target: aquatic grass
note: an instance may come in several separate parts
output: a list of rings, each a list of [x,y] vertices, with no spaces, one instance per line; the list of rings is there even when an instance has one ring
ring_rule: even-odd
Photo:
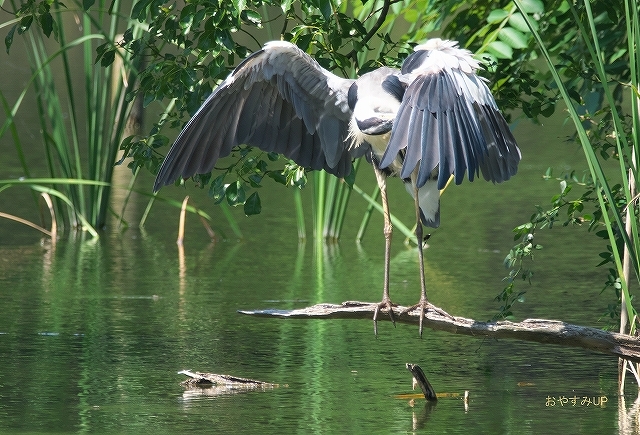
[[[298,232],[298,239],[303,242],[306,238],[306,229],[304,213],[304,209],[302,199],[302,195],[300,189],[294,189],[293,193],[295,210],[296,216],[296,220]]]
[[[342,226],[350,193],[349,187],[342,180],[323,171],[316,171],[313,178],[315,187],[314,192],[315,213],[314,214],[314,227],[315,237],[319,240],[335,241],[339,239]]]
[[[141,35],[144,27],[120,13],[121,1],[111,3],[111,14],[107,16],[108,4],[102,1],[89,11],[76,1],[71,8],[59,8],[50,12],[55,19],[59,48],[50,50],[43,31],[35,26],[24,32],[24,41],[32,72],[32,77],[11,109],[2,95],[3,105],[7,118],[0,128],[0,136],[10,128],[24,174],[29,178],[32,172],[23,159],[23,145],[12,122],[19,110],[29,87],[34,86],[36,97],[36,105],[42,142],[51,188],[56,191],[55,209],[60,226],[68,228],[82,228],[97,236],[95,229],[104,227],[109,209],[111,182],[116,155],[123,137],[131,105],[126,95],[133,89],[140,58],[132,59],[131,52],[121,51],[113,54],[122,57],[124,67],[95,65],[97,40],[113,47],[117,46],[118,32],[129,26],[133,35]],[[64,14],[80,15],[82,35],[67,42]],[[56,184],[53,180],[88,180],[96,183],[68,183]],[[74,81],[78,71],[82,71],[82,85]],[[21,10],[12,2],[15,11]],[[55,78],[61,78],[62,86]]]
[[[623,107],[616,102],[610,88],[612,81],[607,72],[607,56],[601,51],[595,18],[589,0],[576,4],[568,3],[580,36],[590,55],[590,62],[603,88],[607,111],[612,119],[612,129],[608,134],[615,139],[616,152],[619,158],[619,166],[617,171],[606,171],[603,167],[567,87],[561,78],[559,68],[555,64],[536,27],[524,10],[521,0],[514,0],[516,5],[521,12],[547,64],[567,108],[569,116],[573,122],[592,178],[595,185],[595,191],[609,242],[612,247],[611,254],[619,279],[618,283],[621,296],[621,317],[620,332],[635,334],[637,314],[629,292],[630,280],[640,283],[640,241],[638,233],[638,210],[635,184],[638,174],[638,160],[640,149],[640,56],[638,52],[640,45],[640,20],[637,2],[630,0],[624,0],[624,17],[626,26],[627,52],[629,58],[630,82],[626,84],[630,106],[631,131],[628,136],[623,123]],[[610,185],[610,179],[620,179],[624,198],[621,202],[616,198]],[[620,387],[622,392],[624,387],[622,382]]]
[[[362,218],[361,224],[357,233],[356,238],[357,241],[362,241],[372,215],[376,204],[378,204],[378,199],[380,196],[380,188],[376,185],[371,195],[362,196],[369,202],[369,204]],[[364,194],[363,190],[358,188],[358,193]]]
[[[109,183],[91,180],[52,178],[32,178],[34,179],[0,180],[0,193],[14,186],[26,186],[36,192],[54,197],[74,211],[75,215],[80,225],[93,237],[98,237],[97,231],[84,215],[78,211],[73,202],[73,200],[63,193],[62,189],[49,187],[50,185],[57,186],[89,186],[93,185],[106,187],[111,185]],[[55,207],[51,214],[55,217]]]

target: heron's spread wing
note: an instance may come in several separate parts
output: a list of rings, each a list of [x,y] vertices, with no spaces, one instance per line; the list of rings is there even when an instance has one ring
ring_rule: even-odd
[[[494,99],[484,81],[474,73],[479,66],[467,50],[461,50],[451,41],[433,40],[417,48],[404,62],[400,79],[408,85],[396,116],[389,144],[381,162],[383,168],[391,164],[401,150],[405,150],[404,160],[400,176],[407,179],[415,172],[417,186],[421,187],[430,179],[437,177],[439,190],[443,188],[452,174],[457,185],[461,183],[466,171],[471,182],[481,171],[486,181],[501,182],[515,175],[520,158],[520,152],[507,124],[497,107]]]
[[[292,44],[285,42],[271,42],[242,62],[233,72],[207,99],[181,132],[164,160],[155,181],[154,191],[174,181],[179,177],[186,178],[198,173],[206,173],[212,170],[217,160],[229,154],[234,146],[245,143],[266,151],[281,153],[303,166],[313,169],[322,169],[341,177],[347,175],[351,168],[351,156],[348,150],[348,127],[351,111],[347,102],[348,89],[353,81],[340,78],[320,67],[316,61]]]

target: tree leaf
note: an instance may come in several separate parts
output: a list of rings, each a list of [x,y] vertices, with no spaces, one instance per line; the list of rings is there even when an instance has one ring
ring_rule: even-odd
[[[299,37],[296,42],[300,49],[304,51],[307,51],[312,40],[314,35],[311,33],[307,33],[309,34],[304,34]]]
[[[195,8],[195,6],[193,3],[188,4],[181,10],[180,15],[179,24],[180,28],[187,32],[189,31],[193,23]]]
[[[226,189],[225,194],[228,204],[232,206],[236,206],[244,203],[246,198],[246,194],[244,189],[241,184],[240,181],[236,181],[236,182],[229,184]]]
[[[224,181],[226,173],[215,178],[211,184],[208,194],[213,199],[215,204],[220,203],[225,198],[225,194]]]
[[[418,11],[414,8],[409,8],[405,10],[403,15],[405,20],[409,23],[413,23],[417,22],[419,16]]]
[[[293,0],[282,0],[280,4],[282,10],[285,14],[290,10],[293,3]]]
[[[9,31],[5,38],[5,41],[6,51],[8,55],[11,46],[13,42],[14,33],[18,25],[19,24],[15,24]]]
[[[105,52],[100,61],[102,67],[107,67],[113,63],[115,59],[115,53],[116,55],[115,48],[109,50]]]
[[[258,192],[253,192],[247,199],[244,204],[244,211],[245,215],[249,216],[259,214],[261,211],[261,201]]]
[[[150,5],[152,0],[140,0],[134,5],[131,14],[131,18],[139,20],[137,21],[143,22],[145,18],[146,14],[146,8]]]
[[[94,65],[100,60],[106,51],[109,47],[109,43],[105,43],[96,47],[96,57],[94,63]]]
[[[261,27],[262,23],[262,16],[256,11],[248,8],[243,11],[242,11],[241,15],[242,19],[246,22],[252,23],[254,25],[258,27]]]
[[[508,26],[501,29],[498,34],[498,38],[509,45],[511,47],[517,49],[522,49],[528,47],[528,40],[527,36],[523,33],[511,27]]]
[[[271,171],[267,173],[268,176],[278,183],[282,184],[283,185],[287,185],[287,181],[286,177],[282,172],[278,171]]]
[[[524,11],[529,14],[540,14],[544,13],[544,3],[540,0],[521,0],[520,4],[522,5]]]
[[[239,16],[246,8],[246,0],[233,0],[233,5],[238,15]]]
[[[22,34],[27,31],[30,27],[33,21],[33,15],[29,15],[22,17],[19,23],[18,32],[18,34]]]
[[[542,107],[540,111],[540,114],[545,117],[548,118],[555,112],[555,104],[546,104],[548,105]]]
[[[487,17],[486,21],[490,24],[493,24],[501,22],[509,16],[508,12],[503,9],[496,9],[491,11]]]
[[[530,30],[524,18],[520,12],[516,12],[510,16],[508,21],[510,26],[522,32],[526,33],[530,33]],[[530,20],[535,30],[538,30],[538,25],[536,20]]]
[[[48,12],[41,15],[40,16],[40,25],[42,28],[42,33],[48,38],[53,30],[53,18],[49,12]]]
[[[318,0],[318,7],[321,13],[326,20],[330,20],[332,13],[332,9],[331,0]]]
[[[493,41],[487,47],[488,51],[500,59],[511,59],[513,56],[513,51],[512,47],[505,43],[501,41]]]

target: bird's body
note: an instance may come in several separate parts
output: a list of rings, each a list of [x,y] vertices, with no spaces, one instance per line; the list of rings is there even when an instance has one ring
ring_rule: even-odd
[[[438,228],[440,192],[452,176],[456,184],[461,184],[466,173],[471,182],[480,172],[487,181],[503,182],[516,173],[520,157],[520,151],[484,80],[474,73],[480,67],[469,51],[458,48],[456,42],[433,39],[416,47],[403,63],[401,71],[383,66],[354,80],[341,78],[322,68],[315,60],[291,43],[281,41],[267,43],[264,48],[246,58],[208,98],[179,135],[159,170],[154,187],[155,191],[179,177],[186,178],[211,171],[218,159],[229,154],[234,146],[244,144],[283,154],[303,167],[318,170],[322,169],[339,177],[349,175],[353,159],[366,154],[373,164],[381,190],[385,219],[386,256],[383,300],[380,306],[392,312],[388,291],[388,275],[391,228],[386,197],[386,176],[399,176],[416,202],[417,236],[421,240],[422,224]],[[419,248],[422,277],[421,306],[422,312],[427,305],[421,247]]]

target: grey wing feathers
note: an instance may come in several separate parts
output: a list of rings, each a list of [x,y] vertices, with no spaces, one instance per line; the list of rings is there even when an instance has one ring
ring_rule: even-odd
[[[347,91],[353,80],[342,79],[321,68],[316,61],[293,45],[285,42],[274,42],[248,57],[233,72],[207,99],[181,132],[166,157],[156,177],[154,191],[176,180],[211,171],[219,158],[229,155],[235,145],[246,144],[257,147],[265,151],[283,154],[303,167],[325,170],[340,177],[349,174],[352,157],[348,150],[348,124],[351,113],[347,103]]]
[[[457,185],[462,182],[466,171],[471,182],[481,172],[486,181],[501,182],[515,175],[520,158],[520,152],[508,125],[499,111],[485,82],[472,72],[465,72],[460,68],[430,66],[411,75],[412,70],[421,66],[429,52],[419,51],[406,59],[401,79],[409,83],[396,117],[388,147],[381,161],[381,167],[389,166],[400,151],[405,150],[404,161],[399,177],[408,178],[415,174],[417,186],[421,187],[430,179],[438,178],[438,189],[443,189],[452,174]]]

